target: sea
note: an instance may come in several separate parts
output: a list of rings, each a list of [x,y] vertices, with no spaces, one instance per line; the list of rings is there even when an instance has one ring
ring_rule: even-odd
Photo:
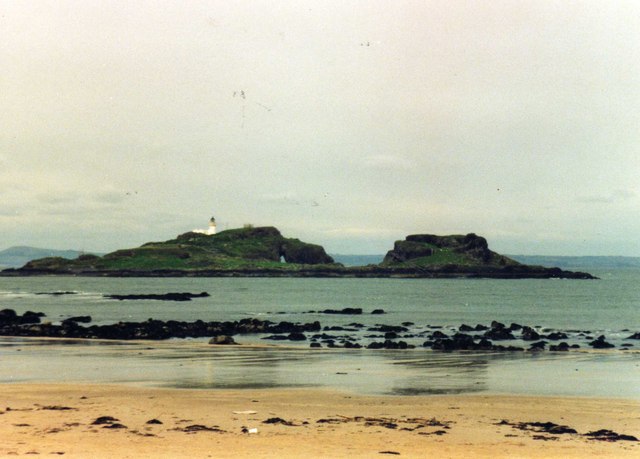
[[[55,276],[32,277],[0,277],[0,309],[11,308],[21,314],[30,311],[46,313],[44,320],[55,324],[71,316],[90,315],[94,325],[152,319],[190,321],[233,321],[245,318],[302,323],[319,321],[323,328],[340,327],[347,331],[323,331],[339,340],[346,335],[364,346],[360,349],[310,348],[310,339],[300,342],[267,340],[265,335],[237,335],[235,341],[246,346],[212,346],[207,339],[175,339],[139,342],[0,337],[0,384],[31,382],[109,383],[152,387],[208,389],[322,388],[369,395],[505,394],[548,396],[574,396],[640,399],[640,340],[626,339],[640,330],[640,268],[591,270],[600,280],[523,279],[519,280],[479,279],[369,279],[251,278],[102,278]],[[567,343],[581,346],[566,352],[498,352],[476,351],[441,352],[422,347],[428,336],[436,331],[451,335],[462,325],[490,325],[492,321],[532,326],[541,333],[556,331],[567,333]],[[146,300],[118,301],[104,297],[110,294],[166,293],[171,292],[208,292],[211,296],[186,302]],[[403,350],[365,349],[368,342],[385,340],[383,333],[368,330],[383,325],[404,325],[408,329],[397,337],[416,347]],[[602,334],[616,348],[594,351],[587,343]],[[326,309],[339,310],[359,307],[363,312],[357,315],[325,314]],[[515,342],[507,343],[527,347],[531,343]],[[370,314],[380,308],[385,314]]]

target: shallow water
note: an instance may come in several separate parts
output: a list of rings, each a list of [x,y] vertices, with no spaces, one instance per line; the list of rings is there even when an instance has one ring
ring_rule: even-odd
[[[461,324],[488,324],[493,320],[567,331],[571,340],[585,344],[578,332],[587,331],[592,335],[604,334],[618,349],[623,342],[640,345],[623,339],[640,329],[640,271],[619,270],[600,273],[601,281],[533,280],[269,279],[116,279],[60,277],[0,278],[0,308],[10,307],[21,313],[29,310],[46,312],[46,320],[57,322],[72,315],[91,315],[97,324],[154,319],[222,321],[253,317],[277,321],[308,322],[319,320],[323,326],[346,325],[355,321],[364,325],[413,323],[410,334],[426,333],[438,326],[447,334]],[[76,381],[109,382],[183,388],[328,387],[368,394],[506,393],[640,398],[640,354],[635,351],[512,353],[440,353],[421,348],[403,351],[309,349],[307,342],[296,347],[240,348],[213,348],[203,340],[171,340],[167,342],[127,343],[80,342],[62,345],[58,341],[0,337],[0,382],[39,381]],[[173,291],[208,292],[213,296],[188,302],[116,301],[103,298],[103,294],[164,293]],[[327,315],[309,312],[330,308],[339,309],[348,307],[363,308],[364,314],[356,316]],[[260,336],[239,336],[239,343],[265,343]],[[366,332],[348,332],[366,345]],[[425,337],[404,339],[420,346]],[[370,315],[373,309],[385,309],[386,315]],[[74,295],[51,295],[57,291],[74,291]]]
[[[152,343],[101,343],[85,341],[62,344],[55,340],[5,338],[0,341],[0,382],[85,382],[122,383],[148,386],[199,389],[281,388],[286,387],[326,387],[363,394],[416,395],[468,393],[495,393],[640,398],[640,355],[636,353],[611,352],[529,353],[444,353],[420,349],[403,351],[341,350],[313,350],[298,348],[215,348],[202,343],[173,342],[156,345]]]

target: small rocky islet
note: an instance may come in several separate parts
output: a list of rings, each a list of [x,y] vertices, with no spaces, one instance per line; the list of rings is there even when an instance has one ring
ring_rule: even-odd
[[[234,337],[241,335],[259,335],[264,340],[306,343],[312,348],[373,349],[412,349],[420,347],[438,351],[493,351],[497,352],[540,351],[567,351],[587,346],[596,349],[616,349],[627,350],[634,345],[627,341],[618,346],[610,343],[604,335],[595,336],[591,331],[545,329],[512,323],[508,326],[495,320],[489,325],[478,324],[474,326],[463,324],[456,328],[445,329],[441,326],[421,326],[408,322],[398,325],[378,324],[369,326],[356,322],[349,323],[344,326],[322,326],[319,321],[296,323],[285,321],[275,322],[253,318],[248,318],[237,321],[207,322],[200,320],[189,322],[172,320],[166,321],[150,319],[142,322],[121,322],[105,325],[90,325],[93,319],[89,316],[77,316],[65,318],[58,323],[43,321],[45,313],[28,311],[20,315],[11,309],[2,309],[0,313],[0,336],[64,338],[109,340],[165,340],[173,338],[211,338],[210,344],[236,344]],[[623,341],[640,340],[640,332],[626,331]],[[344,314],[362,315],[363,311],[346,308]],[[334,310],[320,313],[335,314]]]

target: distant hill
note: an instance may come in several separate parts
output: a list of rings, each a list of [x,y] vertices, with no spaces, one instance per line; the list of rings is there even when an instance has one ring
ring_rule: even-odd
[[[11,267],[16,268],[24,265],[31,260],[48,257],[59,257],[67,259],[75,259],[84,252],[73,250],[60,250],[22,246],[14,246],[1,251],[0,252],[0,266],[5,267]]]
[[[640,268],[640,257],[610,256],[552,256],[530,255],[507,255],[511,258],[519,262],[532,265],[536,265],[548,267],[559,267],[565,269],[599,269],[622,268]]]

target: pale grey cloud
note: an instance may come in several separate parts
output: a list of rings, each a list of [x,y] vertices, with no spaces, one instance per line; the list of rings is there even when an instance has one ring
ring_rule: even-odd
[[[493,1],[489,2],[409,1],[188,1],[0,1],[1,44],[0,189],[3,205],[0,229],[7,243],[73,247],[76,240],[88,249],[101,251],[168,237],[204,225],[212,213],[228,228],[250,222],[278,226],[285,234],[324,244],[332,251],[381,252],[406,234],[420,232],[478,232],[504,252],[640,254],[637,237],[640,111],[640,6],[635,2]],[[46,231],[38,229],[50,214]]]
[[[576,201],[580,203],[589,204],[611,204],[623,202],[636,198],[637,196],[635,192],[631,190],[623,190],[619,189],[610,192],[610,193],[602,195],[598,195],[582,196],[577,198]]]
[[[410,170],[414,165],[411,161],[406,158],[399,155],[385,154],[379,154],[363,158],[363,166],[368,168],[379,169],[391,172],[401,170]]]

